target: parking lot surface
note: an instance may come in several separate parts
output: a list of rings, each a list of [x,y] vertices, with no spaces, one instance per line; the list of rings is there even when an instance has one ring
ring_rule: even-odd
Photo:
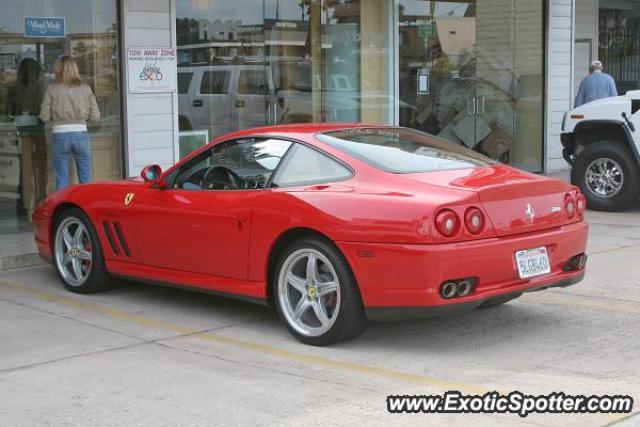
[[[366,333],[356,340],[332,347],[316,348],[302,345],[289,335],[270,309],[249,304],[181,290],[125,282],[106,293],[82,296],[66,292],[51,266],[3,271],[0,280],[0,426],[54,425],[120,426],[125,425],[386,425],[569,426],[640,425],[640,415],[574,414],[534,414],[522,419],[516,415],[390,414],[386,412],[386,395],[437,394],[456,389],[465,394],[480,394],[494,390],[505,393],[515,390],[528,394],[629,394],[636,400],[635,413],[640,409],[640,210],[616,214],[587,212],[591,228],[586,279],[574,287],[528,294],[504,306],[476,311],[465,315],[410,322],[371,324]]]

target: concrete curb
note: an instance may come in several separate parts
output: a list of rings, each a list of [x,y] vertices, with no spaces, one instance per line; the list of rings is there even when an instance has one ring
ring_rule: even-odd
[[[6,255],[0,256],[0,271],[5,270],[28,267],[36,266],[46,264],[39,256],[37,252],[30,252],[32,253],[27,253]]]

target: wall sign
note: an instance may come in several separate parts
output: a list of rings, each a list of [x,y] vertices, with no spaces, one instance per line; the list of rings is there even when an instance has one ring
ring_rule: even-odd
[[[65,37],[65,17],[34,17],[24,16],[24,37],[43,37],[56,38]]]
[[[176,49],[168,48],[129,48],[127,54],[128,76],[128,91],[131,93],[153,93],[176,92],[177,69],[176,54]]]

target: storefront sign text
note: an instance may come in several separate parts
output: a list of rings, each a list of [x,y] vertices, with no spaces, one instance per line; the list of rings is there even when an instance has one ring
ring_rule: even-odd
[[[65,17],[34,17],[24,16],[24,37],[65,37]]]

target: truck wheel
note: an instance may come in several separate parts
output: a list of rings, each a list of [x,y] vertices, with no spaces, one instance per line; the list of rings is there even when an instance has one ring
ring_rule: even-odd
[[[601,141],[588,146],[579,154],[574,163],[571,173],[571,180],[573,184],[578,186],[587,199],[587,204],[590,209],[608,211],[618,211],[628,209],[637,201],[640,190],[640,168],[633,154],[629,148],[615,141]]]

